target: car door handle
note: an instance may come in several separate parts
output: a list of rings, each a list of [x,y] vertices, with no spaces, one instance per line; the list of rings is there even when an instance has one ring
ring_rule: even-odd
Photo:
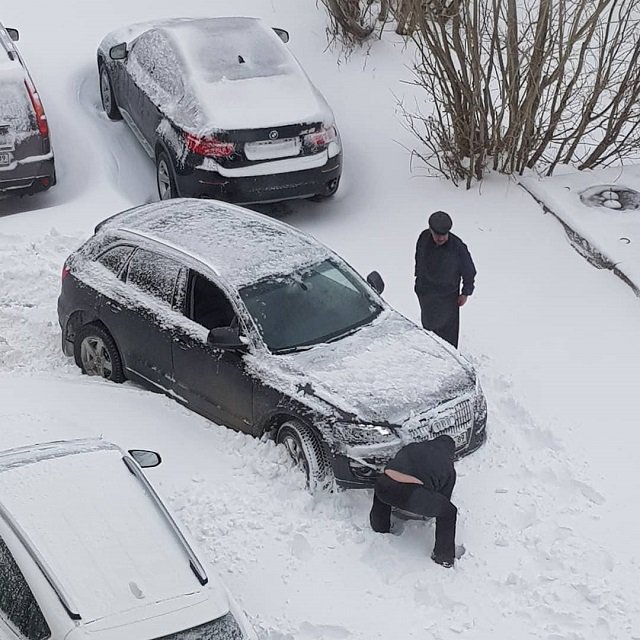
[[[122,307],[114,302],[112,301],[107,301],[106,303],[114,313],[118,313],[122,311]]]

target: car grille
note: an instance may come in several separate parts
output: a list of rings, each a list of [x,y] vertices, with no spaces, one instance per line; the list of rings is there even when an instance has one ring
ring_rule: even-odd
[[[441,435],[447,435],[454,437],[471,429],[473,425],[473,407],[470,399],[465,399],[452,406],[439,407],[435,410],[420,415],[417,420],[413,420],[407,426],[406,435],[413,441],[420,441]]]

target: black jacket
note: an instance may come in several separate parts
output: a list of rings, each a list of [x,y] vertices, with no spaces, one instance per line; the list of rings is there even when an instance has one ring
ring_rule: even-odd
[[[460,281],[462,280],[462,294],[467,296],[473,294],[476,269],[466,244],[456,235],[449,233],[448,241],[440,247],[434,243],[430,230],[428,229],[422,232],[417,242],[415,260],[415,290],[417,294],[456,295],[460,294]]]
[[[453,462],[455,454],[455,444],[452,438],[446,435],[441,435],[432,440],[406,445],[387,463],[386,468],[410,475],[422,481],[425,488],[438,492],[444,492],[450,495],[455,483],[456,474]]]

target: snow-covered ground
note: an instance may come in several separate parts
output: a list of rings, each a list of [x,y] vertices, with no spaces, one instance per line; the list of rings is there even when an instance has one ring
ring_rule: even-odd
[[[96,46],[107,32],[127,23],[186,14],[168,0],[35,2],[4,5],[0,20],[21,30],[20,46],[41,94],[52,128],[59,183],[50,193],[28,199],[0,201],[0,417],[2,444],[101,434],[125,447],[155,448],[163,454],[164,464],[148,473],[208,555],[251,618],[263,640],[513,638],[563,640],[640,638],[640,517],[636,509],[640,475],[637,463],[640,342],[639,300],[627,286],[607,272],[594,269],[570,247],[561,226],[514,183],[494,176],[467,193],[439,180],[411,175],[407,150],[413,143],[396,114],[396,98],[410,93],[407,50],[390,36],[345,61],[326,46],[324,14],[313,0],[191,0],[188,15],[258,15],[291,32],[290,47],[334,109],[345,146],[345,172],[340,191],[330,203],[293,202],[270,209],[285,220],[308,231],[343,255],[362,274],[376,267],[387,281],[386,299],[413,320],[419,317],[412,279],[414,243],[430,212],[442,208],[452,213],[455,232],[468,243],[479,270],[476,293],[462,310],[461,349],[479,367],[489,404],[488,443],[476,453],[458,463],[459,480],[453,497],[461,512],[458,538],[468,552],[449,572],[431,562],[432,525],[401,522],[402,535],[377,535],[368,528],[369,491],[309,495],[280,448],[216,426],[164,397],[128,384],[118,386],[85,377],[61,354],[56,306],[62,262],[104,216],[156,198],[152,165],[124,123],[110,123],[100,110],[95,57]]]

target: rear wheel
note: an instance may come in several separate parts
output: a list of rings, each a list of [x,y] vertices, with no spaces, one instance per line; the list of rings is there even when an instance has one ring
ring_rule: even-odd
[[[178,197],[178,195],[173,174],[172,166],[165,152],[160,152],[157,157],[156,162],[156,176],[158,192],[160,200],[166,200]]]
[[[102,104],[104,110],[109,119],[114,120],[121,120],[122,116],[118,108],[113,90],[109,73],[105,64],[103,62],[100,66],[100,89]]]
[[[278,430],[276,440],[278,444],[284,445],[294,464],[305,473],[308,487],[311,491],[330,487],[333,482],[333,473],[325,452],[318,438],[308,426],[297,420],[292,419],[284,423]]]
[[[123,382],[125,378],[121,357],[113,337],[104,329],[100,326],[95,324],[89,324],[81,327],[76,334],[74,340],[74,357],[76,363],[86,375],[99,376],[117,383]]]

